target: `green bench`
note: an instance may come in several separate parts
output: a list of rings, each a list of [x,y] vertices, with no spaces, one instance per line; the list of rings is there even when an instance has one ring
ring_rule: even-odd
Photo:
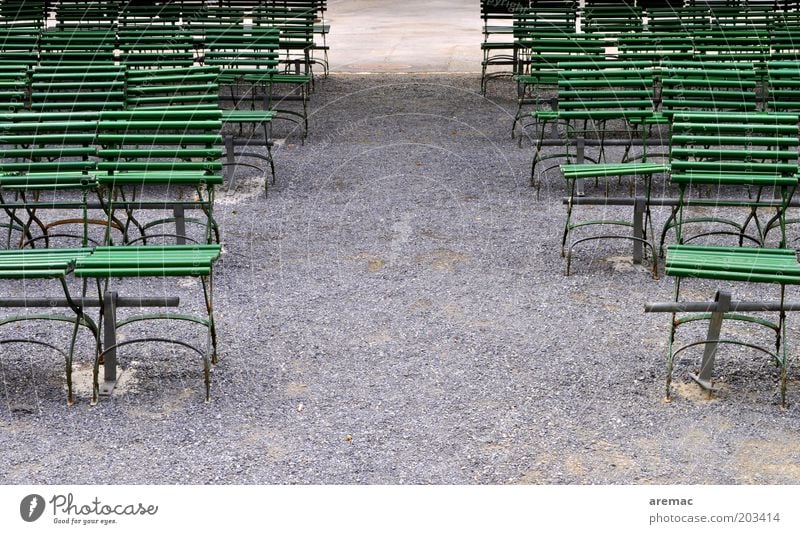
[[[329,68],[327,37],[330,31],[330,24],[326,23],[325,16],[327,9],[326,0],[282,0],[273,4],[279,6],[303,13],[307,13],[309,18],[313,20],[311,39],[311,54],[309,58],[310,65],[318,64],[322,66],[323,70],[323,76],[327,76]],[[303,22],[304,39],[307,32],[307,23]],[[316,51],[320,51],[324,54],[322,58],[316,57]],[[322,43],[317,42],[316,35],[321,38]]]
[[[674,302],[648,305],[646,311],[672,313],[667,361],[667,399],[671,396],[670,387],[675,358],[692,347],[704,346],[701,370],[692,378],[705,389],[713,389],[711,378],[718,345],[729,344],[750,347],[768,354],[780,368],[780,404],[785,405],[787,368],[785,316],[787,311],[800,308],[786,305],[785,285],[800,283],[800,269],[795,251],[786,248],[786,212],[798,182],[797,154],[798,144],[797,115],[773,113],[713,113],[685,112],[675,114],[670,153],[670,180],[678,186],[679,196],[672,222],[667,225],[675,228],[677,244],[667,249],[666,274],[675,277]],[[764,283],[779,286],[779,301],[747,303],[732,302],[729,290],[719,290],[713,303],[686,303],[680,301],[682,282],[693,277],[732,282]],[[706,215],[690,219],[685,213],[689,188],[711,186],[719,190],[739,191],[738,195],[695,200],[693,206],[744,208],[748,213],[743,222],[732,221],[728,216]],[[720,337],[723,320],[736,321],[765,326],[775,334],[774,349],[750,343]],[[679,326],[709,320],[708,333],[705,340],[679,346],[676,342],[676,332]],[[682,227],[690,222],[719,223],[735,230],[707,231],[687,238]],[[698,245],[688,242],[702,237],[707,241],[714,236],[731,234],[736,237],[739,246],[720,246],[719,242]],[[766,248],[767,231],[775,221],[781,235],[776,248]],[[780,313],[777,322],[741,312],[771,311]],[[758,210],[775,211],[768,224],[760,224]],[[754,237],[745,234],[752,223],[758,234]],[[743,247],[746,236],[756,247]],[[693,315],[677,316],[687,311]]]
[[[596,139],[599,152],[593,159],[581,153],[581,159],[585,158],[596,163],[605,162],[606,137],[612,133],[621,131],[626,142],[625,159],[629,152],[634,139],[640,137],[637,124],[654,114],[652,66],[647,62],[625,62],[600,59],[591,56],[558,63],[557,85],[558,89],[557,109],[536,111],[530,113],[535,122],[528,126],[538,126],[534,155],[531,166],[531,185],[535,185],[537,164],[546,159],[565,157],[569,162],[578,155],[571,150],[577,142],[583,143],[590,138]],[[550,124],[564,124],[564,153],[542,155],[546,129]]]
[[[685,236],[683,226],[691,223],[720,224],[726,229],[712,234],[735,235],[740,246],[746,239],[761,247],[765,246],[768,230],[776,226],[781,229],[780,247],[785,247],[786,210],[797,185],[797,152],[799,144],[797,132],[797,115],[788,113],[680,112],[673,116],[670,156],[670,182],[678,188],[678,202],[662,232],[662,248],[668,230],[674,229],[679,245],[707,235],[709,231],[690,237]],[[694,200],[695,205],[742,207],[749,212],[742,223],[723,216],[706,215],[690,218],[684,212],[687,198],[706,188],[720,189],[727,186],[737,186],[745,190],[745,197],[701,199]],[[765,224],[760,221],[757,210],[777,210]],[[746,233],[752,223],[755,227],[756,235]]]
[[[485,88],[490,80],[505,75],[513,75],[515,40],[511,37],[514,32],[513,23],[515,8],[527,6],[528,1],[519,1],[496,7],[492,2],[481,0],[481,17],[483,21],[483,40],[481,44],[481,50],[483,57],[481,65],[481,82],[482,94],[485,94]],[[489,69],[495,66],[509,66],[513,68],[509,71],[490,74]],[[500,41],[494,40],[495,36],[501,39]]]
[[[677,111],[729,111],[748,112],[757,111],[758,101],[756,97],[757,76],[752,62],[730,62],[696,58],[691,61],[668,61],[663,64],[660,71],[662,89],[661,90],[660,114],[668,119]]]
[[[126,76],[126,108],[130,110],[139,109],[157,110],[204,109],[215,110],[219,109],[219,68],[215,66],[168,67],[128,70]]]
[[[242,26],[205,26],[203,65],[220,68],[219,83],[228,87],[235,109],[224,111],[225,122],[235,123],[253,123],[262,125],[265,129],[265,140],[269,140],[270,134],[268,129],[272,121],[285,110],[278,110],[274,102],[273,90],[278,74],[279,38],[280,34],[277,29],[265,27],[246,28]],[[259,98],[256,93],[259,88],[263,91],[263,106],[259,109],[255,104]],[[245,95],[237,95],[236,90],[239,85],[245,85]],[[251,104],[243,108],[241,103],[246,99]]]
[[[490,25],[487,16],[489,12],[484,13],[484,40],[481,46],[483,55],[481,81],[481,89],[484,96],[489,81],[499,78],[518,75],[519,66],[527,62],[526,50],[520,46],[520,42],[547,36],[556,37],[560,35],[575,33],[576,27],[578,1],[533,1],[499,5],[485,4],[482,9],[491,11],[504,20],[513,19],[513,24],[510,33],[506,27]],[[510,66],[508,70],[490,72],[490,69],[497,66]],[[494,35],[501,37],[502,41],[491,40]]]
[[[645,249],[649,248],[652,254],[652,274],[654,279],[659,279],[658,264],[658,255],[653,242],[648,236],[648,232],[651,227],[652,186],[653,176],[669,173],[669,163],[628,162],[616,164],[570,164],[561,166],[562,175],[568,184],[569,196],[563,199],[567,207],[567,214],[562,239],[562,256],[566,258],[566,275],[570,276],[574,248],[583,243],[599,240],[628,240],[633,242],[633,264],[641,264],[644,258]],[[624,176],[630,176],[643,179],[642,195],[632,191],[630,198],[621,198],[606,196],[589,197],[576,195],[576,184],[581,180],[616,177],[620,178]],[[604,217],[600,219],[581,221],[573,221],[573,211],[580,205],[601,206],[628,206],[634,208],[631,220]],[[570,239],[574,231],[596,226],[629,228],[632,232],[627,235],[606,233],[595,235],[584,236],[571,242]],[[634,184],[631,189],[636,189]]]
[[[314,29],[315,11],[304,7],[285,7],[281,4],[259,4],[253,11],[253,23],[256,27],[277,29],[279,33],[278,49],[280,53],[279,58],[279,72],[268,79],[271,86],[271,99],[276,103],[271,108],[278,112],[278,117],[293,119],[302,129],[301,136],[304,141],[308,134],[309,101],[310,95],[314,88],[314,80],[312,54],[316,45],[314,41]],[[290,109],[285,105],[290,102],[300,102],[301,110]],[[273,89],[275,85],[282,88],[287,88],[288,92],[278,92]],[[263,83],[263,79],[255,78],[247,81]]]
[[[0,280],[58,280],[65,298],[49,297],[1,298],[1,308],[51,308],[48,313],[14,315],[0,319],[0,326],[26,321],[68,322],[73,325],[69,348],[65,350],[50,342],[23,338],[0,338],[0,345],[30,343],[46,347],[63,355],[65,359],[68,404],[73,404],[72,366],[79,327],[87,327],[94,338],[92,405],[96,403],[100,394],[110,394],[116,382],[117,350],[134,343],[159,342],[181,346],[200,355],[203,365],[206,403],[210,400],[210,367],[218,361],[216,328],[213,310],[213,263],[219,259],[221,249],[219,245],[179,245],[174,246],[120,247],[103,247],[75,249],[34,249],[0,251]],[[170,278],[191,277],[200,279],[203,291],[203,314],[157,313],[135,315],[117,319],[117,309],[125,307],[174,307],[179,305],[179,299],[171,297],[119,297],[111,279],[136,279],[144,277]],[[181,321],[200,325],[206,332],[207,345],[201,348],[185,341],[164,337],[131,338],[118,342],[118,331],[128,325],[157,320]],[[73,296],[67,278],[72,276],[78,280],[81,287],[80,296]],[[89,281],[96,281],[98,298],[88,297]],[[101,317],[96,320],[87,314],[86,308],[100,308]],[[53,313],[52,308],[71,308],[73,315]],[[101,364],[106,367],[101,385],[99,369]]]
[[[767,62],[768,93],[766,99],[766,110],[774,112],[800,112],[800,58],[795,61],[780,60]]]
[[[197,66],[186,68],[169,68],[129,71],[127,79],[127,101],[128,109],[171,110],[185,109],[210,110],[220,109],[219,84],[220,71],[218,66]],[[264,160],[269,164],[273,181],[275,180],[275,171],[272,153],[271,124],[277,112],[267,109],[221,109],[221,119],[223,126],[229,124],[238,126],[238,136],[231,132],[224,132],[224,136],[226,168],[231,171],[237,166],[247,166],[259,168],[249,163],[237,162],[236,157],[246,157]],[[266,150],[266,154],[246,150],[253,138],[252,136],[244,137],[243,132],[244,123],[263,129],[263,142]],[[233,172],[229,172],[227,179],[229,187],[233,187]],[[265,179],[265,190],[269,183]]]
[[[220,83],[227,86],[236,109],[240,109],[243,101],[251,102],[250,110],[255,111],[254,102],[263,101],[263,110],[275,112],[274,118],[285,119],[296,123],[302,128],[301,137],[305,139],[308,132],[308,102],[312,80],[310,69],[310,56],[313,45],[313,29],[314,11],[276,6],[256,6],[251,13],[232,7],[221,6],[208,8],[198,18],[191,21],[191,31],[200,35],[203,50],[201,58],[204,65],[219,66],[221,70]],[[300,111],[292,109],[285,104],[294,101],[302,102]],[[290,86],[290,94],[281,94],[276,88]],[[235,93],[240,84],[246,89],[242,96]]]
[[[562,255],[566,257],[566,272],[569,276],[574,248],[582,243],[599,239],[625,239],[634,241],[634,262],[642,263],[644,247],[654,248],[647,236],[650,218],[649,205],[652,176],[667,172],[666,164],[647,163],[646,129],[641,125],[654,114],[654,87],[652,67],[649,62],[638,62],[588,59],[580,61],[559,62],[558,107],[554,110],[546,110],[532,113],[540,126],[531,171],[531,181],[535,181],[537,164],[550,158],[565,158],[567,163],[560,166],[568,191],[566,219],[562,236]],[[636,176],[643,179],[643,196],[633,201],[634,213],[633,222],[607,218],[584,221],[573,221],[575,208],[580,204],[591,204],[587,200],[577,201],[578,197],[584,197],[584,181],[606,179],[605,196],[595,199],[597,204],[615,205],[617,200],[608,198],[608,177]],[[563,142],[564,152],[542,155],[542,148],[549,140],[545,140],[546,126],[551,123],[563,123],[564,137]],[[571,242],[573,231],[598,226],[632,227],[632,235],[605,234],[585,236]],[[626,146],[622,159],[619,163],[606,162],[606,143]],[[640,136],[643,150],[642,163],[628,161],[633,144]],[[584,153],[587,143],[600,147],[598,154],[591,158]],[[657,262],[653,253],[653,275],[658,277]],[[636,190],[636,184],[632,181],[631,189]]]
[[[703,353],[698,373],[690,373],[691,378],[708,392],[714,392],[713,371],[719,345],[730,345],[752,349],[767,355],[780,369],[779,388],[780,404],[785,407],[788,375],[786,312],[800,310],[800,303],[786,301],[786,285],[800,285],[800,267],[795,249],[775,249],[687,245],[672,245],[667,249],[666,274],[675,277],[674,302],[647,303],[645,312],[665,312],[671,314],[667,359],[666,400],[672,399],[671,384],[676,359],[692,348],[703,347]],[[682,279],[707,279],[728,282],[765,284],[778,287],[778,299],[769,301],[733,301],[730,290],[718,290],[712,302],[680,301]],[[770,346],[722,336],[722,326],[724,321],[761,326],[774,333],[774,343]],[[681,344],[676,341],[678,327],[708,321],[708,330],[704,339]],[[764,318],[764,312],[778,312],[777,320]]]
[[[96,240],[89,235],[89,225],[96,224],[108,225],[108,221],[94,219],[88,215],[88,197],[96,191],[95,167],[97,116],[90,112],[54,113],[19,112],[0,115],[0,207],[7,215],[5,246],[34,247],[42,240],[47,247],[52,246],[51,239],[58,237],[78,239],[83,247]],[[56,209],[74,211],[76,216],[52,221],[42,221],[41,210]],[[80,235],[53,232],[57,227],[77,224],[82,228]],[[65,192],[70,192],[65,200],[58,197]],[[112,227],[120,229],[113,221]],[[12,237],[19,233],[18,240]]]
[[[99,365],[104,362],[107,370],[115,368],[118,349],[131,344],[147,342],[158,342],[181,346],[200,355],[203,365],[206,403],[210,401],[211,364],[216,364],[218,360],[216,326],[214,320],[213,293],[213,263],[219,259],[221,251],[220,245],[174,245],[170,246],[132,246],[96,247],[91,255],[79,258],[75,264],[74,275],[80,279],[98,281],[100,300],[106,303],[106,322],[113,322],[113,327],[106,330],[102,349],[95,358],[92,403],[96,402],[101,391],[99,379]],[[164,313],[137,315],[117,320],[113,302],[117,299],[116,292],[110,284],[111,279],[145,278],[144,277],[168,278],[185,277],[198,278],[202,284],[204,314]],[[181,321],[197,324],[204,328],[207,338],[206,346],[201,348],[185,341],[164,337],[148,337],[118,341],[116,335],[118,330],[128,325],[157,320]],[[105,393],[110,393],[115,377],[106,376]]]
[[[223,183],[221,156],[221,112],[217,110],[158,110],[137,109],[133,110],[100,112],[97,135],[98,150],[97,183],[107,188],[107,210],[111,221],[116,215],[117,206],[124,207],[125,214],[124,231],[127,243],[147,242],[154,237],[174,237],[204,243],[219,242],[219,229],[213,217],[214,189]],[[182,206],[191,204],[202,210],[205,218],[185,219],[179,216],[140,222],[135,215],[135,204],[130,201],[150,192],[163,200],[163,207],[174,209],[176,200]],[[202,238],[192,238],[186,234],[185,228],[176,227],[175,233],[148,234],[148,230],[165,224],[178,223],[182,225],[187,222],[203,226]],[[182,187],[193,188],[197,199],[189,200],[177,198]],[[139,237],[132,239],[127,235],[132,226],[138,229]]]
[[[0,250],[0,280],[44,281],[48,280],[57,281],[66,299],[60,307],[69,307],[75,314],[67,315],[52,312],[35,314],[28,313],[0,318],[0,327],[11,325],[24,321],[44,321],[56,323],[69,323],[73,325],[69,348],[65,350],[48,341],[23,338],[0,338],[0,345],[29,343],[48,348],[62,355],[65,363],[68,404],[73,404],[72,366],[79,327],[85,327],[90,331],[95,341],[95,355],[100,356],[100,331],[96,322],[86,314],[80,298],[73,297],[69,288],[67,277],[74,271],[77,260],[90,254],[92,249],[53,249]],[[0,301],[0,307],[27,308],[36,303],[30,298],[26,298],[21,301],[13,301],[4,296]],[[41,307],[55,307],[57,298],[46,298]],[[82,297],[87,287],[84,284]]]

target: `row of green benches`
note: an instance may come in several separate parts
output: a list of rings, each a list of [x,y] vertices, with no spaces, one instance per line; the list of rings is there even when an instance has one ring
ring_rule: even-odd
[[[284,117],[296,121],[301,127],[301,134],[304,140],[308,131],[308,106],[313,76],[300,67],[295,72],[283,72],[278,69],[278,31],[269,28],[247,31],[240,29],[222,32],[213,37],[213,44],[198,58],[202,66],[220,68],[217,84],[263,88],[266,110],[274,110]],[[94,88],[89,84],[102,82],[98,77],[104,69],[107,77],[114,75],[110,83],[120,83],[120,74],[126,66],[133,70],[151,71],[155,68],[198,68],[182,65],[166,50],[153,50],[145,54],[137,54],[130,65],[123,62],[116,70],[114,60],[100,52],[89,32],[79,32],[87,38],[87,45],[79,50],[65,51],[61,45],[54,47],[54,61],[45,60],[44,55],[36,67],[30,67],[31,55],[24,52],[12,51],[0,44],[0,80],[10,91],[0,93],[0,103],[10,101],[16,98],[28,76],[37,87],[32,88],[34,95],[41,95],[45,92],[56,93],[68,83],[74,85],[68,87],[75,94]],[[235,95],[230,95],[237,107],[245,100],[257,98],[251,90]],[[82,80],[77,77],[81,72],[89,72],[88,66],[96,66],[94,77]],[[294,100],[300,101],[300,110],[292,109],[287,103]],[[275,87],[289,87],[289,93],[279,94]],[[135,76],[141,80],[150,74],[143,73]],[[72,73],[65,67],[76,67]],[[68,35],[66,42],[73,42]],[[16,94],[10,90],[16,86]]]
[[[273,103],[269,83],[262,83],[260,78],[254,77],[249,93],[254,94],[260,87],[264,104],[257,106],[254,97],[248,105],[222,109],[220,98],[220,81],[222,76],[217,66],[142,70],[131,70],[119,65],[107,64],[95,64],[87,67],[40,67],[29,73],[24,66],[12,66],[0,67],[0,106],[8,112],[23,110],[42,112],[99,111],[148,109],[153,110],[219,110],[223,124],[237,126],[239,131],[229,129],[224,136],[226,151],[225,156],[230,171],[235,167],[237,155],[264,160],[269,166],[273,181],[275,177],[271,135],[272,121],[279,118],[277,104]],[[244,134],[244,124],[261,130],[261,135]],[[264,153],[247,150],[256,142],[260,142],[265,149]]]
[[[213,214],[214,188],[221,183],[221,112],[217,109],[141,109],[130,111],[79,111],[68,113],[43,113],[21,112],[0,115],[0,207],[8,217],[7,232],[19,232],[21,249],[0,251],[0,279],[24,280],[25,298],[2,297],[0,308],[47,308],[49,312],[6,316],[0,320],[2,326],[29,320],[67,322],[73,326],[68,348],[37,339],[0,338],[2,346],[31,342],[65,355],[69,403],[73,402],[71,372],[79,328],[89,329],[94,340],[93,404],[100,393],[112,390],[116,376],[116,350],[137,342],[167,342],[199,354],[203,360],[207,401],[210,394],[210,364],[217,360],[217,338],[213,315],[212,263],[220,256],[219,233]],[[180,298],[149,297],[117,298],[119,279],[148,277],[188,277],[201,279],[204,314],[156,313],[116,319],[116,307],[179,306]],[[117,341],[116,330],[132,323],[163,319],[200,324],[206,331],[207,346],[159,336]],[[194,239],[179,230],[178,219],[166,218],[143,221],[141,211],[170,209],[174,207],[201,209],[203,217],[179,220],[182,226],[191,221],[201,227],[201,235]],[[55,280],[62,288],[63,298],[38,295],[46,288],[38,280]],[[40,212],[55,209],[62,219],[45,222]],[[77,241],[81,248],[52,248],[55,242]],[[77,235],[59,229],[64,226],[78,224],[83,228]],[[67,279],[72,275],[82,280],[79,290],[71,289]],[[179,243],[195,239],[196,244],[161,245],[157,243],[175,238]],[[89,225],[101,225],[100,237],[90,238]],[[97,296],[90,296],[88,280],[96,280]],[[163,225],[176,224],[176,234],[160,231]],[[194,200],[185,200],[182,189],[194,190]],[[86,309],[99,308],[101,318],[92,318]],[[99,381],[99,364],[105,364],[104,382]],[[55,308],[69,308],[73,314],[56,313]],[[139,238],[128,234],[138,228]],[[91,208],[101,214],[92,218]]]
[[[619,56],[625,59],[691,59],[692,55],[727,53],[743,45],[753,58],[797,59],[797,37],[800,33],[800,13],[793,11],[776,11],[772,9],[756,9],[757,17],[752,16],[753,8],[741,5],[728,9],[741,13],[712,16],[707,8],[694,7],[660,10],[650,18],[652,25],[645,28],[633,25],[630,17],[610,18],[594,24],[591,16],[583,13],[584,27],[579,34],[575,24],[579,18],[574,10],[564,7],[571,2],[537,2],[535,8],[521,7],[508,14],[514,21],[514,27],[508,28],[507,35],[513,39],[500,42],[486,41],[483,45],[482,90],[492,78],[524,74],[531,41],[543,39],[564,39],[571,37],[573,41],[586,40],[606,47],[619,49]],[[591,12],[625,12],[626,6],[596,6]],[[511,66],[509,70],[491,73],[486,70],[493,65]],[[711,9],[715,13],[721,10]]]
[[[540,92],[557,87],[560,66],[570,67],[570,63],[589,62],[612,65],[612,61],[628,62],[634,70],[638,64],[651,71],[646,76],[652,76],[657,85],[665,76],[664,71],[682,68],[697,71],[701,69],[708,70],[711,76],[721,80],[727,77],[733,79],[746,75],[749,80],[742,82],[742,89],[750,92],[754,105],[781,107],[786,95],[792,100],[792,91],[781,93],[786,88],[792,89],[794,70],[800,62],[800,48],[789,56],[780,56],[775,58],[750,55],[745,47],[732,47],[719,53],[698,55],[668,52],[653,54],[649,52],[623,53],[608,55],[605,44],[583,34],[574,34],[561,37],[536,39],[528,43],[530,55],[524,67],[516,77],[518,88],[518,104],[517,119],[521,116],[526,106],[535,105],[541,98]],[[774,89],[773,95],[780,96],[770,101],[769,89]]]
[[[484,23],[484,33],[482,71],[482,92],[491,79],[520,74],[520,57],[525,58],[525,42],[534,39],[563,36],[579,33],[612,46],[644,47],[660,54],[659,48],[670,43],[677,45],[677,51],[686,51],[687,46],[697,50],[713,52],[725,46],[732,47],[737,42],[758,42],[769,47],[794,50],[800,19],[797,2],[735,2],[728,5],[699,4],[678,2],[647,2],[648,5],[636,5],[632,2],[587,2],[585,7],[579,9],[579,2],[566,0],[518,0],[498,2],[487,0],[482,2],[482,16]],[[496,72],[488,72],[491,66],[505,66],[511,69]],[[501,40],[492,40],[497,35]]]
[[[219,230],[213,216],[214,187],[223,184],[222,163],[221,111],[217,110],[139,110],[130,111],[24,113],[0,114],[0,207],[7,214],[8,245],[35,246],[43,241],[47,246],[55,236],[54,229],[69,223],[82,224],[82,232],[78,236],[85,247],[90,242],[110,242],[118,232],[122,243],[146,242],[157,237],[150,230],[175,220],[167,219],[141,223],[135,215],[139,204],[128,201],[146,192],[162,195],[161,210],[171,207],[173,201],[180,200],[180,187],[191,187],[195,192],[195,200],[181,200],[180,205],[201,210],[205,217],[188,221],[202,226],[202,237],[193,239],[202,242],[219,241]],[[76,211],[81,215],[48,223],[42,220],[40,211],[53,208]],[[89,199],[96,195],[104,217],[98,220],[88,217]],[[90,239],[89,226],[93,224],[105,225],[103,237]],[[133,237],[128,233],[137,229],[140,235]],[[19,240],[9,238],[19,233]],[[149,208],[160,207],[158,201]]]
[[[800,62],[768,62],[766,83],[762,84],[750,63],[672,61],[655,68],[648,62],[619,61],[599,59],[590,56],[579,60],[558,63],[555,73],[556,96],[546,94],[540,98],[540,109],[526,114],[522,112],[517,120],[530,119],[524,126],[537,128],[534,142],[536,147],[531,170],[531,183],[535,184],[537,163],[547,158],[575,155],[570,151],[574,143],[563,142],[566,152],[553,155],[543,155],[542,148],[547,143],[546,128],[552,124],[564,125],[564,139],[595,138],[600,149],[595,162],[605,161],[605,141],[616,136],[628,140],[623,160],[627,160],[634,144],[640,144],[647,149],[649,128],[659,125],[669,126],[675,113],[686,111],[727,111],[750,112],[759,110],[794,113],[800,112],[800,95],[797,91],[800,75]]]
[[[675,243],[666,248],[666,274],[675,277],[673,302],[648,305],[647,310],[671,313],[667,361],[667,399],[671,394],[670,384],[675,360],[693,347],[704,347],[701,371],[692,377],[705,389],[713,389],[712,369],[718,346],[726,344],[743,345],[765,352],[778,366],[780,374],[780,402],[785,404],[787,383],[786,312],[797,307],[785,301],[786,286],[800,284],[800,267],[795,250],[788,247],[787,233],[788,213],[798,182],[798,115],[786,113],[696,112],[675,112],[672,118],[668,158],[665,163],[570,163],[559,166],[571,192],[565,200],[567,212],[562,249],[569,267],[575,245],[598,239],[631,239],[641,248],[644,244],[651,250],[654,276],[658,276],[658,257],[667,232],[674,231]],[[688,280],[697,278],[729,282],[744,282],[774,285],[779,288],[779,299],[770,301],[732,302],[727,290],[720,290],[711,303],[683,301],[681,290]],[[581,197],[576,194],[577,181],[629,175],[642,181],[641,195],[634,198]],[[719,336],[723,320],[760,325],[774,332],[774,344],[766,346]],[[576,209],[586,204],[605,207],[634,206],[634,221],[608,219],[575,222]],[[679,327],[709,320],[709,331],[705,339],[681,344],[676,337]],[[672,210],[661,233],[661,246],[656,246],[650,211],[653,206],[668,206]],[[595,226],[632,227],[633,234],[594,234],[571,241],[571,233]],[[668,185],[678,190],[674,197],[655,197],[653,190],[669,191]],[[658,174],[668,177],[663,187],[655,188],[653,181]],[[743,312],[778,312],[778,320],[767,319],[763,315]],[[700,232],[691,235],[685,228],[698,223],[702,225]],[[733,237],[734,245],[725,244],[719,236]],[[777,239],[769,239],[770,230],[778,233]],[[699,207],[700,214],[691,215]]]
[[[210,395],[210,366],[217,360],[217,338],[213,315],[212,266],[221,253],[219,229],[213,215],[214,188],[222,183],[222,143],[232,158],[231,137],[220,134],[225,123],[264,125],[266,141],[270,138],[266,128],[276,116],[271,86],[280,82],[308,84],[302,60],[291,60],[296,72],[278,70],[278,53],[287,33],[276,29],[228,27],[221,17],[203,30],[203,47],[192,54],[203,65],[175,67],[158,44],[160,30],[148,31],[143,53],[128,66],[96,61],[93,54],[107,49],[81,16],[74,33],[68,24],[43,32],[41,43],[52,37],[52,45],[24,58],[0,43],[0,103],[8,111],[0,114],[0,208],[6,215],[7,244],[21,249],[0,251],[0,279],[24,280],[24,298],[0,297],[0,308],[49,308],[47,313],[15,315],[0,318],[0,326],[33,319],[70,323],[73,332],[66,348],[50,340],[0,338],[3,347],[27,341],[65,355],[68,401],[73,403],[72,366],[79,330],[88,328],[94,341],[93,401],[114,387],[117,349],[137,342],[168,342],[199,354],[203,360],[206,401]],[[118,297],[122,279],[147,277],[164,278],[189,276],[201,279],[204,314],[158,313],[116,319],[116,307],[172,307],[181,304],[177,297]],[[127,325],[160,318],[200,324],[207,334],[207,347],[164,337],[117,340],[116,330]],[[63,16],[67,5],[77,10],[113,8],[94,2],[59,2],[55,10]],[[236,109],[219,109],[220,85],[229,85]],[[58,281],[64,297],[37,296],[49,280]],[[174,210],[174,217],[144,219],[143,210]],[[0,2],[0,32],[8,30],[6,15],[9,2]],[[230,1],[215,7],[243,11],[249,3]],[[191,221],[201,227],[200,236],[190,236],[184,226]],[[203,216],[188,220],[183,213],[186,208],[202,210]],[[187,6],[208,7],[209,3],[180,2],[182,17]],[[76,235],[59,228],[78,223],[83,229]],[[79,241],[81,248],[57,248],[70,239]],[[46,221],[43,211],[53,209],[60,219]],[[174,223],[175,234],[155,230]],[[96,282],[97,296],[89,295],[92,280]],[[55,308],[68,308],[72,314],[55,313]],[[99,308],[99,317],[90,316],[89,308]],[[101,363],[106,367],[103,381],[98,375]],[[122,23],[118,28],[120,35],[131,27]],[[193,190],[189,201],[181,190]],[[158,244],[175,238],[177,245]],[[100,225],[99,237],[89,230]],[[244,96],[233,93],[244,88]]]
[[[15,20],[13,13],[6,25],[0,16],[0,41],[20,54],[35,52],[45,61],[69,60],[69,56],[74,57],[93,53],[107,60],[117,59],[134,64],[143,58],[161,55],[163,61],[169,61],[176,65],[188,66],[202,50],[214,45],[215,38],[221,33],[245,30],[257,32],[268,27],[279,32],[278,48],[285,53],[281,62],[295,64],[299,61],[309,64],[320,63],[327,73],[327,44],[319,45],[315,42],[315,22],[319,16],[318,2],[254,2],[241,6],[221,5],[215,2],[192,7],[178,5],[134,4],[117,5],[113,2],[79,3],[64,11],[66,5],[56,6],[54,26],[25,18]],[[311,58],[315,51],[325,51],[325,59]]]

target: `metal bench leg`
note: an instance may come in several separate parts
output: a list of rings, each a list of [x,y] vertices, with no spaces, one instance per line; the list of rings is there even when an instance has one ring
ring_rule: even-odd
[[[233,191],[235,184],[235,150],[234,137],[231,135],[227,135],[224,140],[225,144],[227,165],[225,170],[226,174],[225,178],[228,182],[228,189]]]
[[[775,353],[780,367],[780,386],[781,408],[786,408],[786,398],[788,375],[788,364],[786,348],[786,319],[785,296],[785,285],[781,283],[780,295],[779,330],[776,334],[776,349]]]
[[[265,139],[265,145],[267,152],[268,161],[269,161],[272,178],[272,184],[274,185],[276,181],[275,167],[274,162],[272,151],[272,140],[271,136],[272,122],[270,121],[263,124],[264,133]],[[266,185],[265,187],[265,195],[266,193]]]
[[[718,291],[715,297],[716,307],[711,316],[707,337],[707,343],[704,350],[700,373],[696,374],[693,373],[689,376],[704,389],[711,392],[715,389],[712,383],[712,376],[718,345],[716,342],[719,340],[724,314],[730,309],[731,299],[731,294],[726,291]]]
[[[201,277],[201,281],[203,288],[206,307],[208,318],[208,329],[211,345],[211,353],[210,362],[215,365],[218,363],[217,342],[216,326],[215,326],[213,310],[213,299],[212,295],[213,291],[213,279],[210,275],[209,277]]]
[[[103,396],[109,396],[112,394],[117,382],[117,359],[116,348],[117,344],[116,333],[116,321],[117,293],[112,291],[106,291],[103,297],[103,346],[108,348],[104,355],[104,379],[99,392]]]
[[[67,404],[70,405],[74,404],[72,376],[72,367],[75,349],[80,323],[80,317],[76,317],[71,339],[69,351],[65,364],[66,364],[66,375],[68,394]]]
[[[633,264],[641,264],[643,260],[644,244],[640,239],[646,239],[643,229],[644,228],[645,200],[642,198],[636,197],[634,204],[633,231]]]
[[[581,164],[585,162],[585,140],[582,136],[576,140],[576,164]],[[583,178],[577,178],[576,181],[576,195],[580,197],[585,196],[585,184]]]
[[[671,385],[674,366],[674,346],[677,327],[677,314],[674,310],[671,314],[670,325],[670,333],[669,338],[667,360],[666,391],[665,402],[671,402]],[[676,276],[673,293],[673,300],[676,304],[679,300],[680,294],[681,278]]]
[[[181,245],[186,244],[186,223],[184,206],[180,204],[173,206],[173,216],[175,220],[176,244]]]

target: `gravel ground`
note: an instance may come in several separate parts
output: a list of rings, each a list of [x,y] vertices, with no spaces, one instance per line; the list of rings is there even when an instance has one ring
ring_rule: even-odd
[[[84,384],[73,407],[65,406],[63,367],[55,355],[19,347],[0,346],[4,404],[0,409],[0,482],[14,484],[117,483],[122,484],[427,483],[691,484],[800,483],[800,390],[796,368],[790,371],[789,408],[778,407],[777,371],[761,354],[729,349],[720,355],[716,371],[720,392],[710,400],[687,377],[698,364],[697,353],[677,362],[673,403],[663,403],[668,316],[643,314],[644,302],[671,300],[672,279],[652,280],[646,266],[632,266],[629,245],[621,241],[593,242],[576,251],[572,276],[565,277],[559,243],[564,218],[563,185],[557,175],[546,176],[539,198],[527,182],[532,149],[509,139],[513,94],[509,81],[494,82],[488,100],[477,95],[478,78],[471,75],[334,75],[319,84],[313,99],[312,134],[303,146],[293,133],[276,151],[278,182],[264,198],[262,176],[242,166],[236,174],[236,186],[219,194],[217,210],[226,249],[214,284],[222,357],[213,374],[212,403],[204,404],[200,362],[190,354],[147,344],[120,355],[125,372],[117,393],[92,407]],[[198,288],[191,280],[121,285],[121,293],[173,294]],[[75,371],[85,381],[89,357],[84,338]],[[709,298],[714,284],[694,283],[686,295]],[[581,207],[580,217],[603,213],[626,217],[625,210]],[[797,357],[797,319],[790,316],[792,360]],[[763,288],[737,287],[736,296],[759,295]],[[190,338],[198,331],[180,326],[169,333]],[[136,326],[142,332],[166,334],[163,326]],[[56,334],[25,325],[26,332],[54,338]],[[181,304],[197,308],[200,300],[186,296]],[[656,224],[667,215],[656,210]]]

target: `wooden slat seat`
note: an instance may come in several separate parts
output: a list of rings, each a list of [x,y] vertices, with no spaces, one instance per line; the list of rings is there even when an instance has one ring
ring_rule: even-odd
[[[673,276],[699,278],[718,280],[800,285],[800,264],[797,259],[797,252],[793,249],[779,249],[744,247],[731,247],[684,245],[670,245],[667,250],[666,275]]]
[[[106,246],[96,247],[92,254],[78,258],[74,272],[76,277],[109,278],[184,276],[210,276],[214,262],[220,257],[221,245],[150,245],[148,246]]]
[[[92,249],[88,248],[72,248],[68,249],[46,248],[44,249],[30,249],[0,250],[0,279],[7,279],[64,278],[68,273],[72,272],[78,259],[91,255]]]

